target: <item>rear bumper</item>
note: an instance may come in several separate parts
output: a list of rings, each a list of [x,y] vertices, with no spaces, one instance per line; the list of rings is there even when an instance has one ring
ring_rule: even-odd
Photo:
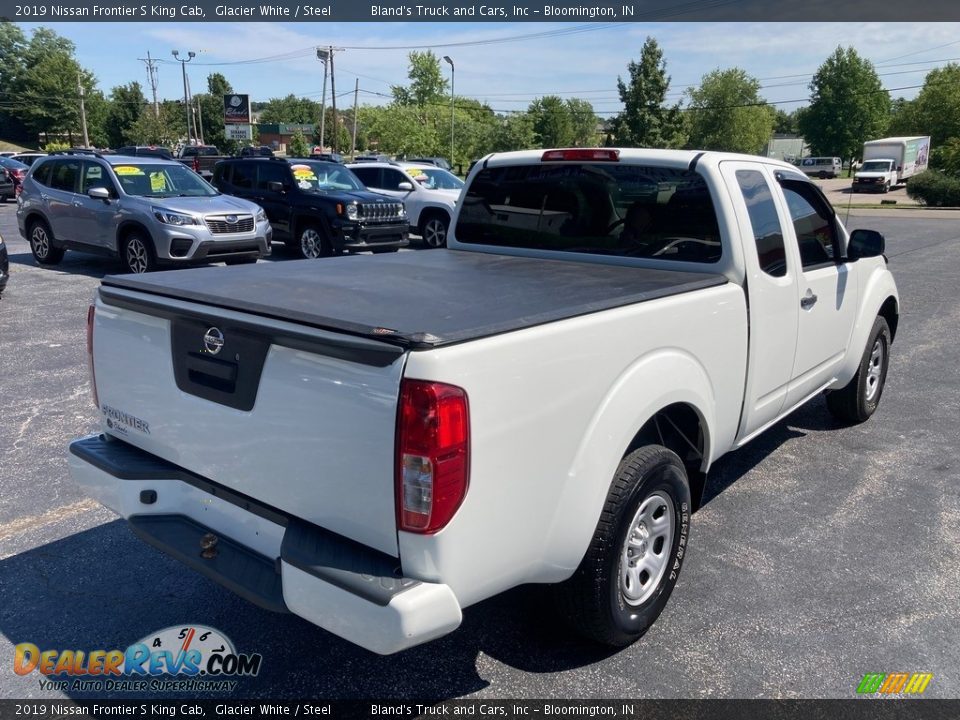
[[[459,604],[449,586],[401,577],[399,560],[239,495],[121,441],[97,435],[72,442],[68,458],[72,477],[89,495],[126,518],[137,536],[259,606],[276,611],[288,611],[378,654],[390,654],[447,634],[459,626],[462,617]],[[214,551],[203,552],[213,537]]]

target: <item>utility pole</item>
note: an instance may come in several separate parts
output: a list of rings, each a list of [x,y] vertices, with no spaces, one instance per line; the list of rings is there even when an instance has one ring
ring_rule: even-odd
[[[78,72],[78,88],[80,100],[80,105],[82,124],[84,147],[89,147],[89,142],[84,102],[84,89],[82,85],[80,72]]]
[[[359,90],[359,81],[358,77],[355,81],[355,92],[354,96],[353,119],[352,141],[351,152],[351,159],[355,158],[356,145],[357,127],[358,92]]]
[[[338,120],[336,108],[335,78],[334,69],[334,49],[331,45],[329,50],[331,85],[331,96],[333,115],[333,128],[334,126],[333,140],[331,144],[331,151],[336,153],[338,148]]]
[[[155,118],[159,118],[159,107],[157,97],[157,70],[156,65],[157,61],[153,60],[148,50],[147,59],[141,58],[138,59],[146,64],[148,74],[148,78],[151,88]]]
[[[318,60],[323,64],[324,72],[321,105],[320,134],[320,141],[321,151],[324,149],[325,139],[324,133],[325,129],[325,106],[327,79],[327,60],[332,54],[328,51],[318,47],[316,50]]]
[[[191,119],[191,106],[189,98],[186,72],[185,67],[186,63],[191,61],[197,54],[189,50],[187,60],[180,59],[178,50],[173,50],[171,53],[175,59],[181,63],[182,69],[184,93],[184,106],[186,114],[187,144],[192,144],[192,139],[190,123]]]
[[[455,96],[454,91],[455,69],[453,60],[448,56],[444,56],[444,60],[450,65],[451,69],[451,129],[450,152],[450,158],[451,170],[454,166],[454,133],[455,111]]]
[[[203,132],[202,122],[202,106],[198,97],[196,100],[196,105],[198,120],[198,124],[194,125],[198,130],[199,138],[201,144],[205,144]]]

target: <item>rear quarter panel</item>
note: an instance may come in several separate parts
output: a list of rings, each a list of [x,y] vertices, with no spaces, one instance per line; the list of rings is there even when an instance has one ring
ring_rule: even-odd
[[[741,287],[725,285],[629,306],[408,356],[405,377],[446,382],[465,388],[469,397],[472,435],[470,486],[462,506],[447,528],[432,536],[398,533],[401,558],[406,575],[450,584],[464,606],[525,582],[557,582],[569,576],[578,565],[593,534],[615,470],[636,433],[657,410],[674,402],[686,402],[695,407],[709,428],[708,455],[703,465],[732,446],[742,401],[747,342],[746,309]]]

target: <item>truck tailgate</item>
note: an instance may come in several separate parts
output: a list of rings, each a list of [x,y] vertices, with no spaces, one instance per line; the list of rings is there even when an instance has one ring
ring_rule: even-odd
[[[104,431],[185,469],[267,505],[396,557],[397,549],[394,495],[394,444],[397,402],[406,351],[396,346],[170,298],[113,287],[101,287],[96,304],[93,349],[96,384]]]

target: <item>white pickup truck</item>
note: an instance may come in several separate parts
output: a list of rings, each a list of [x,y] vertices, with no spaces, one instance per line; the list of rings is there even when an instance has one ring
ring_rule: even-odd
[[[393,653],[457,629],[464,608],[522,583],[542,583],[577,631],[619,647],[638,639],[664,608],[684,561],[691,521],[711,465],[825,390],[830,411],[848,423],[867,420],[881,399],[900,304],[878,232],[860,230],[848,235],[821,191],[793,166],[761,158],[709,152],[575,149],[494,154],[480,161],[468,178],[447,251],[284,263],[106,277],[88,314],[88,350],[102,432],[70,444],[72,476],[94,497],[126,518],[139,537],[262,607],[296,614],[375,653]]]

